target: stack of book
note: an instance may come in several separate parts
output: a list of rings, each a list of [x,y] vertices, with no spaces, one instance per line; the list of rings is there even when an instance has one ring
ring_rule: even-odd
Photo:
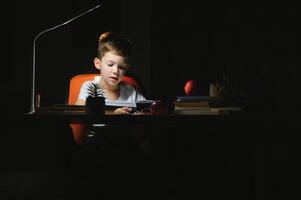
[[[207,96],[178,96],[175,102],[174,103],[174,114],[199,115],[219,115],[220,113],[220,111],[216,109],[211,109],[209,105],[209,97]]]

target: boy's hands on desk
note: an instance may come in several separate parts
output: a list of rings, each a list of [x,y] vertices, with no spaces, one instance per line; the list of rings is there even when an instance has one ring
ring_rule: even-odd
[[[118,108],[113,111],[113,114],[131,114],[132,108],[128,107],[120,107],[122,108]]]
[[[161,100],[157,100],[152,103],[149,108],[142,109],[141,111],[138,110],[134,108],[128,107],[124,107],[118,108],[113,111],[113,114],[125,114],[142,115],[157,115],[168,114],[168,109],[166,103],[165,103]]]
[[[111,114],[126,114],[141,115],[145,113],[138,111],[134,108],[126,107],[123,107],[115,109],[112,113],[111,111]]]

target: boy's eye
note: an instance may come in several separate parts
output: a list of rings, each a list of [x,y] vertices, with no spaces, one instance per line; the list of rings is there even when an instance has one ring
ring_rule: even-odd
[[[124,66],[119,66],[119,69],[122,70],[126,70],[126,67]]]
[[[112,66],[114,65],[111,63],[106,64],[111,67]]]

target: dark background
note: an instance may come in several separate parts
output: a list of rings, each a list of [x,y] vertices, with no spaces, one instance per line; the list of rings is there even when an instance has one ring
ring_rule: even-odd
[[[203,2],[199,3],[192,1],[179,2],[165,1],[118,1],[102,1],[101,7],[64,27],[41,36],[37,43],[37,74],[36,89],[41,95],[41,104],[64,103],[68,82],[72,75],[86,71],[93,70],[93,59],[96,51],[97,39],[100,33],[108,30],[120,32],[129,36],[135,47],[135,57],[131,71],[139,77],[147,90],[150,98],[156,99],[173,97],[177,95],[182,95],[184,83],[189,79],[198,79],[202,84],[204,94],[208,93],[209,84],[220,80],[223,74],[231,76],[235,81],[254,109],[269,109],[286,112],[288,103],[294,104],[298,102],[299,96],[298,88],[300,71],[300,54],[298,50],[297,37],[300,30],[298,25],[297,6],[291,2],[280,2],[261,1],[245,2],[237,1]],[[20,2],[14,1],[5,1],[1,15],[3,40],[4,59],[1,80],[1,99],[6,102],[9,95],[17,95],[19,105],[22,101],[23,111],[29,110],[28,105],[30,97],[32,62],[32,46],[34,37],[41,31],[65,21],[76,15],[97,5],[99,1],[74,1],[53,1],[49,2],[33,1]]]
[[[157,99],[166,99],[183,94],[184,83],[189,79],[198,79],[202,84],[202,94],[208,94],[209,83],[219,82],[224,74],[232,77],[245,99],[249,113],[216,119],[204,115],[193,122],[188,121],[171,125],[153,126],[148,130],[152,132],[153,160],[148,171],[142,167],[143,175],[137,174],[141,181],[147,176],[151,176],[145,181],[151,184],[147,194],[143,194],[138,199],[153,195],[153,199],[174,199],[179,196],[184,199],[195,197],[210,199],[300,199],[300,129],[299,125],[300,79],[300,61],[299,38],[300,30],[297,4],[290,1],[210,1],[172,1],[104,0],[101,7],[66,26],[43,35],[37,42],[37,72],[36,89],[41,95],[41,105],[64,103],[69,80],[74,74],[93,70],[93,59],[95,55],[98,35],[107,30],[120,32],[129,36],[135,46],[135,55],[131,72],[137,75],[146,88],[150,98]],[[99,1],[88,0],[84,1],[67,0],[63,1],[6,1],[1,2],[1,51],[0,102],[2,106],[1,112],[0,149],[0,199],[60,199],[61,193],[59,189],[70,189],[75,199],[82,199],[98,190],[86,185],[86,190],[82,190],[84,183],[72,182],[68,177],[62,176],[62,161],[67,162],[60,148],[66,147],[60,143],[68,130],[56,130],[57,121],[22,114],[29,112],[32,65],[32,50],[33,40],[39,32],[63,22],[97,5]],[[123,193],[114,190],[113,182],[113,193],[123,199]],[[124,186],[136,188],[118,181],[120,187],[125,191]],[[137,182],[140,188],[144,185]]]

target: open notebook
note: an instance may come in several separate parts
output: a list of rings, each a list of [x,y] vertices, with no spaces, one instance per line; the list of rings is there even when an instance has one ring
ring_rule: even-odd
[[[128,107],[135,108],[138,110],[148,107],[155,101],[152,100],[140,100],[142,101],[138,101],[135,103],[126,102],[122,101],[106,102],[106,108],[108,109],[112,109],[120,107]],[[77,105],[59,104],[55,104],[49,107],[43,107],[39,110],[46,110],[63,111],[83,111],[85,110],[85,106],[83,105]]]

